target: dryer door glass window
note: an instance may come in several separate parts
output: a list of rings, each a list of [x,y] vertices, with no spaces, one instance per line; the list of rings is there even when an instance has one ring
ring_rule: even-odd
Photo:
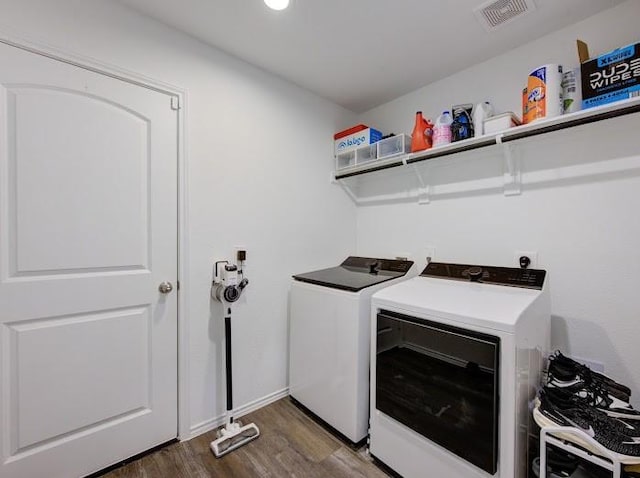
[[[498,443],[499,338],[408,316],[392,312],[382,311],[377,315],[376,385],[376,409],[492,475],[497,471]]]

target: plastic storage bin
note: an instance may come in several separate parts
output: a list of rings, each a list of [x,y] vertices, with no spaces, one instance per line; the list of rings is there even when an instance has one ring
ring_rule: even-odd
[[[484,120],[484,134],[491,134],[502,131],[507,130],[512,127],[519,126],[521,123],[520,119],[512,112],[508,112],[503,114],[502,114],[488,118]]]
[[[383,159],[403,154],[409,153],[411,149],[411,135],[399,134],[379,141],[377,143],[377,155],[378,159]]]
[[[336,154],[336,170],[339,170],[356,166],[368,163],[377,159],[377,144],[370,144],[347,152]]]
[[[365,146],[356,149],[356,165],[361,165],[377,159],[377,144],[373,144]]]
[[[344,153],[339,153],[335,158],[336,164],[335,169],[339,170],[355,166],[356,162],[356,150],[352,150]]]

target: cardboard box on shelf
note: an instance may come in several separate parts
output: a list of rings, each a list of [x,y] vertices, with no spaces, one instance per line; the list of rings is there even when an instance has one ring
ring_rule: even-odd
[[[577,42],[578,54],[581,65],[582,87],[582,108],[584,109],[635,97],[640,97],[640,43],[632,44],[609,52],[590,60],[588,47],[586,43],[579,40]]]
[[[368,128],[369,127],[363,124],[359,124],[357,125],[356,125],[341,131],[334,134],[334,140],[337,140]]]
[[[336,155],[350,151],[366,145],[375,143],[382,138],[382,133],[379,131],[368,127],[334,140],[334,154]]]
[[[484,134],[491,134],[506,130],[512,127],[521,125],[521,120],[512,112],[507,112],[502,114],[491,117],[484,120]]]

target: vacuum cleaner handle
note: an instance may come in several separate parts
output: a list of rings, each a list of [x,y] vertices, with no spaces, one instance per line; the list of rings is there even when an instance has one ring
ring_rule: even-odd
[[[226,391],[226,408],[228,412],[231,412],[233,408],[232,385],[232,351],[231,328],[231,308],[228,308],[225,317],[225,359]]]
[[[242,426],[239,422],[235,422],[233,418],[232,388],[232,362],[231,319],[231,307],[229,304],[225,309],[225,364],[227,403],[227,414],[226,412],[227,423],[217,433],[218,438],[210,443],[210,447],[215,456],[218,458],[257,438],[260,434],[258,427],[253,423]]]

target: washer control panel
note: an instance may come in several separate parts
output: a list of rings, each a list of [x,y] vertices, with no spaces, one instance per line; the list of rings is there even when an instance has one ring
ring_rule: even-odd
[[[374,258],[350,256],[340,265],[344,267],[360,268],[370,273],[385,271],[404,274],[407,273],[413,264],[413,261],[401,260],[395,260]]]

